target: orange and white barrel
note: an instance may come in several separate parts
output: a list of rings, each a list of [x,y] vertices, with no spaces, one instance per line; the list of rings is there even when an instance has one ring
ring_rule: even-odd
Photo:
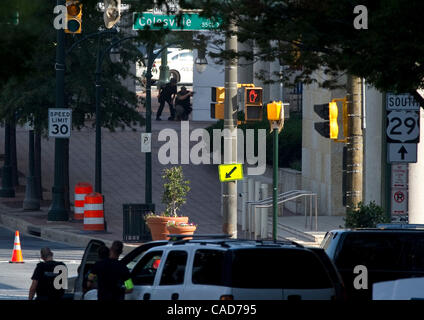
[[[75,185],[74,205],[74,219],[77,220],[83,220],[84,218],[84,212],[85,196],[93,192],[93,188],[91,184],[86,182],[80,182]]]
[[[84,213],[84,223],[83,230],[90,230],[101,231],[105,230],[104,223],[103,197],[100,193],[93,192],[85,196]]]

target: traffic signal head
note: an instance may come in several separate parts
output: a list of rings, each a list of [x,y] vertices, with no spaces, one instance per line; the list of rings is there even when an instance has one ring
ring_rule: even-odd
[[[313,125],[319,134],[326,138],[334,139],[338,139],[338,124],[337,120],[338,114],[338,108],[336,102],[330,102],[330,103],[314,105],[314,110],[320,118],[327,121],[321,122],[317,122]]]
[[[268,120],[273,121],[278,121],[283,120],[284,122],[284,112],[283,105],[281,101],[275,102],[277,101],[273,101],[273,102],[267,104],[267,116]]]
[[[67,1],[66,4],[67,14],[67,18],[65,32],[67,33],[76,34],[80,34],[82,31],[82,3],[79,2],[81,1]]]
[[[212,102],[215,102],[224,103],[225,99],[225,88],[223,87],[211,87],[211,98]]]
[[[104,0],[104,4],[105,8],[104,13],[104,20],[106,28],[110,29],[111,28],[120,20],[120,14],[121,0]]]
[[[244,89],[244,93],[243,97],[244,105],[245,121],[261,121],[263,114],[263,107],[262,100],[263,92],[262,88],[258,87],[241,87]]]
[[[225,92],[225,88],[223,87],[211,87],[211,102],[212,100],[211,107],[211,118],[218,119],[224,119],[224,110]]]

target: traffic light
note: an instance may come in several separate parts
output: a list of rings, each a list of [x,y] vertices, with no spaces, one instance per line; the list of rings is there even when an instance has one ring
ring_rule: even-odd
[[[223,87],[212,87],[211,90],[211,101],[212,99],[211,108],[211,118],[218,119],[224,119],[224,110],[225,92],[225,88]]]
[[[121,0],[104,0],[104,7],[105,5],[104,14],[104,20],[106,28],[111,29],[120,19]]]
[[[240,88],[242,95],[242,104],[244,107],[245,121],[262,121],[263,111],[262,99],[263,95],[263,89],[259,87],[249,87],[245,86]]]
[[[82,3],[79,1],[67,1],[66,4],[67,14],[67,18],[65,32],[67,33],[76,34],[80,34],[82,31]]]
[[[319,134],[326,138],[334,139],[338,139],[338,124],[337,120],[338,114],[338,110],[337,103],[332,101],[332,102],[324,104],[318,104],[314,105],[314,110],[320,117],[327,121],[321,122],[317,122],[313,125]]]

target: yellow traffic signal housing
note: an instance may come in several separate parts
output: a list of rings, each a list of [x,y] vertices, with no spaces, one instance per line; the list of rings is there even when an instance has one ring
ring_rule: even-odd
[[[224,104],[222,103],[211,103],[211,118],[216,119],[224,119]]]
[[[211,87],[211,98],[212,102],[224,103],[225,99],[225,88],[223,87]]]
[[[67,33],[74,34],[80,34],[82,31],[82,4],[80,1],[76,1],[72,0],[72,1],[66,1],[67,17],[65,32]]]
[[[268,120],[273,121],[277,121],[284,120],[284,112],[283,105],[281,101],[275,102],[277,101],[273,101],[273,102],[267,104],[267,116]]]
[[[211,87],[211,99],[213,103],[211,103],[211,118],[218,119],[224,119],[224,110],[225,92],[225,88],[223,87]]]
[[[339,132],[337,119],[338,117],[338,110],[337,103],[335,102],[330,102],[329,105],[329,119],[330,139],[337,139],[338,137],[338,130]]]
[[[263,89],[259,87],[244,87],[244,93],[243,97],[244,103],[244,112],[246,121],[261,121],[263,116],[263,104],[262,100],[263,94]]]

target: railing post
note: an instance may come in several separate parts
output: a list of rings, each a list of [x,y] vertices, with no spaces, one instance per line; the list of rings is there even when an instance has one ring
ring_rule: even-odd
[[[246,231],[247,229],[247,224],[246,222],[248,218],[247,211],[248,191],[248,179],[244,179],[242,183],[242,210],[241,217],[242,231]]]
[[[254,220],[254,230],[253,228],[254,234],[254,239],[257,239],[257,237],[260,233],[260,215],[259,217],[256,210],[256,206],[255,208]],[[261,181],[255,181],[254,192],[254,201],[258,201],[261,199],[260,194]]]
[[[252,178],[248,178],[248,201],[254,201],[254,179]],[[247,230],[248,232],[252,232],[253,220],[251,211],[248,212],[247,223]]]
[[[267,238],[268,238],[268,208],[261,208],[261,212],[260,216],[261,218],[261,222],[260,235],[262,239]],[[268,184],[262,184],[261,187],[261,198],[262,200],[267,198],[268,196]]]

